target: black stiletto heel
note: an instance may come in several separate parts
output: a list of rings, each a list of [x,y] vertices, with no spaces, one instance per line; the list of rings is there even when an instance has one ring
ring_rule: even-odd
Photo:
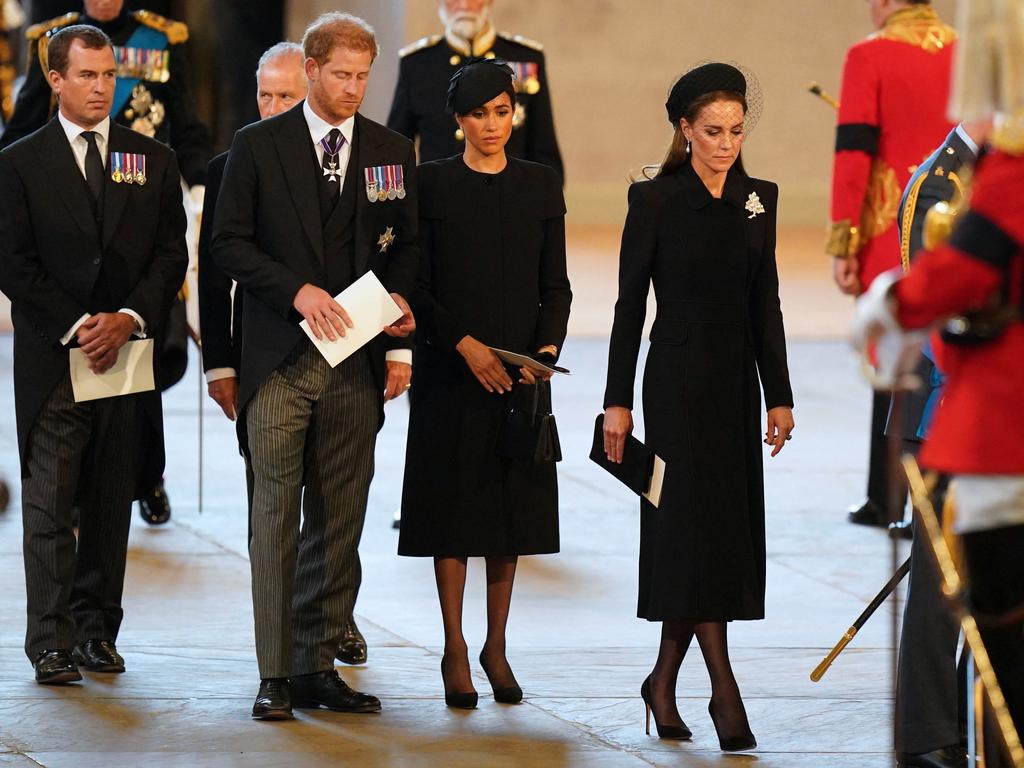
[[[446,690],[445,695],[445,702],[448,707],[460,709],[473,709],[477,707],[478,701],[478,693],[473,691],[448,693]],[[444,676],[445,660],[442,656],[441,665],[442,680],[444,683]]]
[[[692,736],[692,731],[686,726],[685,722],[680,726],[675,726],[663,725],[657,721],[655,714],[655,723],[658,737],[662,739],[689,740]],[[651,675],[648,675],[641,687],[641,696],[645,704],[646,720],[646,726],[645,731],[646,735],[650,735],[650,723],[652,707],[651,699],[650,686]]]
[[[499,703],[510,704],[520,704],[523,698],[523,691],[518,684],[501,688],[496,687],[490,673],[484,660],[484,654],[482,650],[479,659],[481,665],[487,677],[492,689],[495,701]]]
[[[737,752],[755,749],[757,745],[756,739],[748,727],[747,733],[736,736],[729,736],[723,737],[718,724],[715,714],[713,702],[709,701],[708,710],[718,736],[721,750],[725,752]]]

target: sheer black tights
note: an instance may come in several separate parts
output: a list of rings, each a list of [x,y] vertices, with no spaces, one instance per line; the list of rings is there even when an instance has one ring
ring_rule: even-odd
[[[683,722],[676,705],[676,687],[679,669],[694,636],[697,638],[711,681],[712,699],[722,736],[742,736],[750,731],[739,688],[732,669],[728,653],[727,626],[726,622],[698,622],[690,620],[671,620],[663,622],[659,654],[651,676],[652,707],[657,721],[664,725],[678,725]]]

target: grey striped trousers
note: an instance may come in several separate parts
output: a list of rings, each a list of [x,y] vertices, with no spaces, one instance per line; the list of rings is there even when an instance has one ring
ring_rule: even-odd
[[[334,657],[345,621],[351,613],[361,579],[358,551],[374,464],[374,449],[381,402],[366,352],[358,352],[332,370],[320,354],[304,339],[286,360],[261,385],[245,411],[253,478],[250,554],[257,658],[261,678],[288,677],[333,669]]]
[[[69,374],[65,374],[46,402],[31,429],[27,458],[28,476],[22,479],[23,546],[27,593],[26,653],[31,660],[43,650],[70,649],[76,644],[91,639],[116,640],[123,615],[121,601],[139,448],[137,441],[139,420],[144,418],[138,396],[115,397],[75,404]],[[72,527],[72,506],[79,504],[80,522],[77,540]]]

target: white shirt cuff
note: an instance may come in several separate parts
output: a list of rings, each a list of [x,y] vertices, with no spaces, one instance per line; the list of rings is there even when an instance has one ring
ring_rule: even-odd
[[[71,341],[82,324],[91,317],[87,312],[80,317],[60,340],[60,343],[65,346]]]
[[[205,375],[208,384],[212,383],[215,381],[228,378],[237,378],[237,373],[235,369],[228,367],[223,367],[219,368],[212,368],[206,371]]]
[[[141,339],[146,337],[146,324],[142,317],[138,313],[131,309],[127,308],[122,308],[117,311],[126,314],[133,318],[138,324],[139,330],[133,332],[133,336]]]
[[[412,365],[412,350],[407,349],[388,350],[385,355],[385,360],[391,362],[397,362]]]

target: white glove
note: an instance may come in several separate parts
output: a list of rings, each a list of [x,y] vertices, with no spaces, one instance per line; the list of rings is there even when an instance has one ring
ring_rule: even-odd
[[[851,331],[851,342],[861,356],[862,371],[873,388],[881,390],[895,390],[916,389],[920,384],[919,378],[912,374],[927,336],[925,331],[906,331],[899,324],[895,315],[896,304],[891,294],[892,286],[903,276],[902,269],[896,268],[875,278],[869,290],[857,300]],[[867,355],[874,341],[877,360],[877,369],[869,363]]]

